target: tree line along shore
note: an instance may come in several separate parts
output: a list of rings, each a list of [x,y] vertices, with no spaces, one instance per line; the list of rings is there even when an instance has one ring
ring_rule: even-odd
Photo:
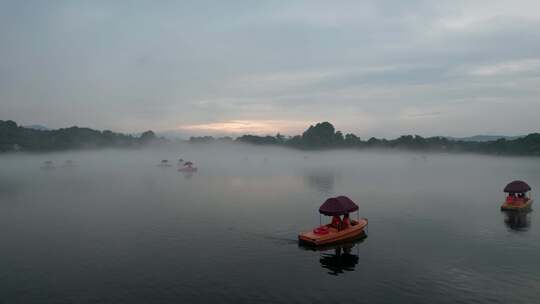
[[[311,126],[300,135],[292,136],[285,136],[278,133],[274,136],[243,135],[236,138],[228,137],[215,138],[211,136],[191,137],[188,142],[194,144],[203,144],[223,142],[233,143],[237,142],[258,145],[281,146],[309,150],[336,149],[342,148],[357,149],[397,149],[418,151],[453,152],[460,152],[502,155],[531,155],[540,156],[540,133],[532,133],[525,136],[513,139],[502,138],[490,141],[469,141],[450,139],[446,137],[438,136],[425,138],[418,135],[404,135],[394,139],[379,139],[374,137],[364,140],[352,133],[344,134],[340,131],[336,131],[333,125],[328,122],[322,122]],[[20,126],[12,121],[0,121],[0,152],[25,151],[29,152],[56,151],[78,149],[103,148],[133,148],[151,145],[167,144],[172,142],[162,137],[158,137],[153,131],[147,131],[138,136],[122,134],[107,130],[101,131],[85,128],[73,127],[54,130],[40,130]]]

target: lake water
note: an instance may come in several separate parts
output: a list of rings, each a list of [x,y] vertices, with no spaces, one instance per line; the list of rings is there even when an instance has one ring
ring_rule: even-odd
[[[101,151],[32,155],[1,155],[0,161],[0,303],[363,303],[540,303],[540,219],[537,211],[517,216],[499,212],[504,184],[515,179],[524,179],[535,189],[540,188],[540,162],[538,158],[515,158],[460,155],[341,151],[313,152],[242,146],[203,146],[178,147],[152,151]],[[369,219],[368,237],[356,243],[315,251],[299,247],[297,233],[319,225],[318,207],[328,196],[348,195],[360,205],[360,215]],[[161,168],[156,166],[161,159],[169,159],[174,164],[179,157],[194,161],[200,170],[190,176],[176,171],[176,167]],[[45,159],[59,164],[71,158],[77,166],[50,170],[39,169]]]

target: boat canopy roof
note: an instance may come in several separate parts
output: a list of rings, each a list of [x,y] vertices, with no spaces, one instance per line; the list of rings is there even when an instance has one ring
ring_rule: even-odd
[[[187,166],[193,165],[194,164],[190,161],[186,162],[185,161],[184,165]]]
[[[345,196],[340,196],[328,199],[320,206],[319,211],[320,213],[328,216],[341,215],[347,214],[351,212],[357,211],[359,209],[358,205],[353,202],[352,200]]]
[[[514,181],[510,182],[512,183],[507,184],[505,188],[504,187],[504,192],[509,193],[523,193],[527,192],[531,190],[531,187],[526,183],[523,181],[518,180]]]

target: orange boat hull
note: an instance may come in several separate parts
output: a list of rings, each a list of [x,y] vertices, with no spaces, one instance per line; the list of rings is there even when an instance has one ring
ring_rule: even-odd
[[[351,226],[340,231],[332,227],[328,230],[330,231],[326,234],[316,234],[312,231],[300,233],[298,237],[300,242],[316,246],[330,244],[347,240],[358,237],[364,233],[364,229],[368,226],[368,219],[363,218],[358,221],[351,221]]]
[[[513,204],[506,202],[504,202],[501,206],[501,210],[506,211],[507,211],[528,210],[531,206],[534,200],[530,199],[528,201],[522,204]]]

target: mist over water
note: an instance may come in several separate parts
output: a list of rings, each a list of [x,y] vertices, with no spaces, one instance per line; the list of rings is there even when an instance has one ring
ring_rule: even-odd
[[[538,211],[518,216],[501,213],[498,208],[504,198],[503,187],[514,179],[526,180],[535,191],[540,185],[540,163],[537,158],[521,158],[462,155],[343,151],[310,152],[269,147],[217,144],[213,145],[189,145],[150,150],[110,150],[41,154],[9,154],[0,156],[0,302],[11,303],[224,303],[327,303],[331,302],[402,303],[533,303],[540,301],[540,233]],[[368,237],[360,242],[329,248],[323,252],[304,249],[297,244],[297,233],[319,225],[318,208],[325,198],[346,194],[360,205],[360,215],[369,219]],[[193,161],[199,171],[191,174],[177,172],[178,158]],[[42,169],[43,161],[53,160],[55,169]],[[157,166],[164,159],[168,159],[172,167]],[[73,160],[74,166],[64,166],[65,160]]]

